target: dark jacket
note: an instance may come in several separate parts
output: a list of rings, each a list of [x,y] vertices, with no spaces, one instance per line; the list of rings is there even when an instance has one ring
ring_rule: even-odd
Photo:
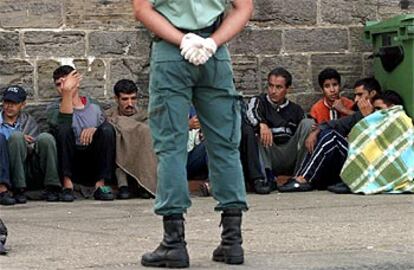
[[[252,98],[249,102],[247,112],[247,117],[251,125],[256,128],[257,132],[260,123],[265,123],[271,130],[276,143],[281,144],[285,143],[294,135],[301,120],[305,118],[305,114],[301,107],[287,99],[283,104],[279,105],[275,104],[268,97],[266,93]]]
[[[347,137],[351,130],[355,125],[359,121],[364,118],[364,117],[360,111],[357,111],[357,112],[353,114],[339,119],[333,120],[326,122],[320,124],[319,127],[321,130],[328,129],[328,128],[333,129],[338,132],[345,137]]]

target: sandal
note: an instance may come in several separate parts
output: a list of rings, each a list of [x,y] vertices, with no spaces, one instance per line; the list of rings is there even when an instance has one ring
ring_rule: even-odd
[[[279,192],[305,192],[310,191],[313,189],[311,185],[308,182],[302,183],[296,180],[296,178],[290,178],[287,183],[277,189],[279,189]]]
[[[204,183],[200,185],[200,192],[202,197],[207,197],[211,195],[211,193],[210,192],[211,188],[209,184],[209,182],[204,182]]]

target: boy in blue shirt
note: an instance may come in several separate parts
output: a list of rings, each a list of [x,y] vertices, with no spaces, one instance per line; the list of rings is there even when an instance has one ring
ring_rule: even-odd
[[[27,113],[22,111],[26,104],[27,93],[21,86],[8,86],[3,93],[3,108],[0,113],[0,156],[1,160],[0,185],[0,204],[5,205],[12,205],[16,203],[26,203],[25,191],[27,188],[34,189],[42,186],[46,187],[45,199],[48,201],[59,201],[60,182],[57,170],[57,157],[56,144],[54,138],[49,133],[41,133],[38,125],[34,118]],[[9,192],[10,187],[13,191],[13,198]],[[43,181],[38,183],[37,179]]]

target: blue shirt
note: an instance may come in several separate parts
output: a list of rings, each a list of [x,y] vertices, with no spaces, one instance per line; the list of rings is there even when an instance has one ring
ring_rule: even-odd
[[[3,117],[3,111],[1,111],[0,114],[0,134],[3,134],[6,138],[7,140],[14,132],[19,131],[21,131],[21,125],[20,123],[16,121],[16,123],[12,125],[8,124],[9,123],[4,122]]]

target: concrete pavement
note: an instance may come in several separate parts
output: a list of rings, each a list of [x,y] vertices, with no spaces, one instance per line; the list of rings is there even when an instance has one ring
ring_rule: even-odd
[[[219,241],[219,223],[220,215],[212,210],[215,204],[212,198],[193,198],[193,205],[186,218],[186,237],[188,244],[191,268],[196,269],[308,269],[316,270],[369,269],[414,269],[414,195],[379,195],[371,196],[349,195],[338,195],[323,191],[318,192],[286,194],[275,193],[265,196],[249,194],[248,198],[250,207],[243,220],[244,243],[246,262],[241,266],[228,266],[211,261],[211,254]],[[152,200],[135,199],[126,201],[100,202],[89,200],[79,200],[73,203],[51,203],[31,201],[25,205],[20,205],[9,207],[0,207],[0,215],[8,227],[9,235],[7,246],[11,249],[8,255],[0,257],[0,270],[19,269],[141,269],[140,255],[147,251],[154,249],[161,239],[161,219],[152,213]]]

